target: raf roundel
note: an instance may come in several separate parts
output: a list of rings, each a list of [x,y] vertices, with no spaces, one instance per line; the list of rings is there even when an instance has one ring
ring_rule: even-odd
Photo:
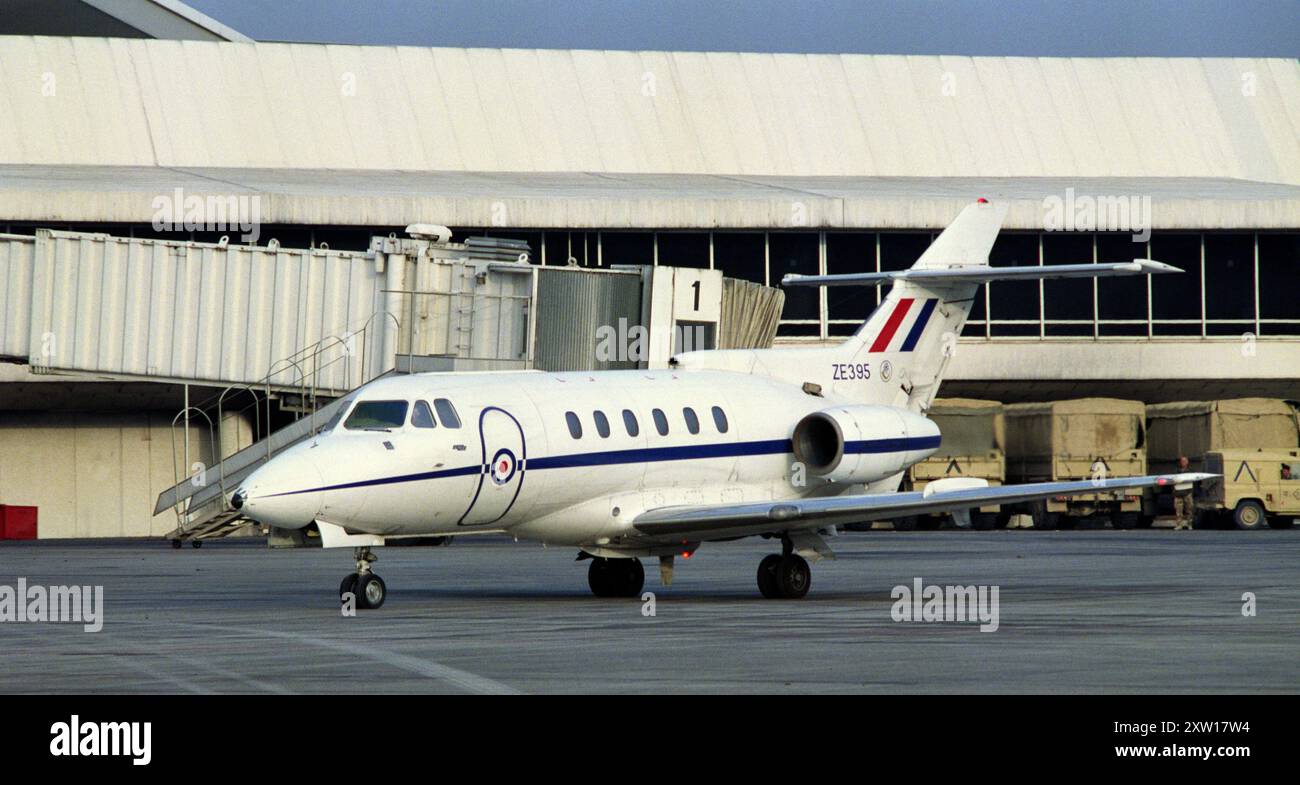
[[[513,477],[517,468],[517,463],[514,455],[509,449],[501,449],[494,455],[489,473],[494,483],[499,486],[507,484]]]

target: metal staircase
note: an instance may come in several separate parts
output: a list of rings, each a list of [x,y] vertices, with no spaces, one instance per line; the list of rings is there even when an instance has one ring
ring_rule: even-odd
[[[307,362],[312,365],[312,377],[300,377],[300,385],[290,392],[276,391],[271,381],[283,375],[284,370],[273,370],[260,386],[232,385],[200,405],[188,406],[173,418],[173,466],[180,457],[176,436],[177,428],[184,424],[185,438],[190,437],[189,421],[196,419],[207,424],[211,461],[195,473],[190,463],[187,440],[184,463],[191,474],[160,494],[154,509],[155,516],[173,507],[177,516],[177,527],[165,536],[177,549],[187,541],[199,548],[204,540],[228,536],[250,525],[250,521],[229,504],[230,497],[241,482],[274,455],[318,433],[345,404],[352,392],[373,379],[366,379],[356,388],[329,400],[318,394],[314,381],[322,371],[336,363],[348,361],[348,344],[319,343],[293,355],[292,364],[300,366]],[[251,408],[254,422],[267,435],[221,460],[216,430],[227,414],[245,415]],[[296,419],[288,425],[271,432],[271,407],[274,400],[281,411],[294,413]],[[231,392],[253,393],[254,402],[231,412],[224,407]],[[337,347],[339,356],[322,361],[320,355]],[[364,343],[368,323],[358,334]],[[286,361],[273,364],[273,369],[286,368]],[[374,378],[380,378],[394,371],[385,371]],[[211,415],[214,410],[216,414],[215,425]]]

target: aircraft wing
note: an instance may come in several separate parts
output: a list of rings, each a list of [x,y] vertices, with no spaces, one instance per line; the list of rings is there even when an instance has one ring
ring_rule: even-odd
[[[1205,473],[1180,473],[1094,480],[1021,484],[943,489],[943,481],[931,484],[925,491],[839,496],[728,504],[670,506],[652,509],[642,513],[633,522],[633,528],[646,537],[679,540],[703,541],[810,528],[844,522],[866,521],[908,515],[957,511],[989,504],[1009,504],[1053,497],[1191,483],[1219,476]]]

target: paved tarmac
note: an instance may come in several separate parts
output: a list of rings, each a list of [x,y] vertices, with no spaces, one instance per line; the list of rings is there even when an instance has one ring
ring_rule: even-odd
[[[867,532],[832,539],[838,558],[813,565],[813,590],[803,601],[762,600],[755,587],[755,565],[774,545],[761,539],[706,545],[690,561],[679,561],[674,586],[661,588],[655,563],[647,563],[646,589],[655,593],[654,616],[645,615],[642,601],[595,599],[586,586],[586,563],[574,564],[575,551],[493,539],[460,539],[449,547],[380,548],[376,570],[388,583],[386,606],[345,618],[335,600],[338,583],[352,567],[350,551],[270,551],[251,541],[213,541],[200,550],[174,550],[161,541],[0,543],[0,585],[103,585],[104,629],[91,634],[77,624],[0,622],[5,667],[0,670],[0,692],[71,693],[500,693],[704,693],[1297,692],[1300,682],[1300,530],[1284,531]],[[999,629],[981,633],[978,623],[894,621],[891,591],[920,577],[925,585],[997,585]],[[1242,615],[1245,592],[1255,594],[1255,616]]]

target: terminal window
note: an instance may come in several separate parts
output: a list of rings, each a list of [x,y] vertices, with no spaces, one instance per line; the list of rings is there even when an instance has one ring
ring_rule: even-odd
[[[829,287],[826,293],[828,312],[828,333],[832,336],[851,336],[880,302],[880,287]],[[826,261],[828,275],[877,272],[876,243],[876,233],[828,233],[826,240]]]
[[[1038,281],[1004,281],[987,284],[990,321],[990,334],[995,337],[1002,336],[1040,336],[1040,286]],[[995,242],[990,255],[990,265],[997,267],[1037,266],[1039,262],[1038,236],[1034,234],[1003,232]]]

